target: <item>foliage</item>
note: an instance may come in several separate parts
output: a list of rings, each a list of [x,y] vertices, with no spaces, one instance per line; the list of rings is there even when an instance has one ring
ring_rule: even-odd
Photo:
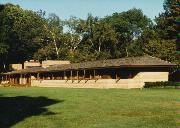
[[[156,40],[150,40],[149,42],[145,43],[143,48],[145,53],[150,55],[153,56],[160,58],[164,60],[172,62],[176,62],[178,57],[180,60],[179,55],[179,54],[176,50],[176,42],[172,40],[166,40],[158,39]]]
[[[117,34],[117,39],[118,41],[116,47],[116,54],[119,53],[119,55],[115,55],[116,58],[121,57],[130,56],[134,56],[133,52],[128,52],[128,46],[132,47],[133,46],[139,42],[135,42],[134,40],[140,37],[143,32],[147,27],[151,26],[151,22],[150,19],[145,16],[140,9],[135,9],[135,8],[125,12],[119,13],[115,13],[111,16],[109,16],[105,18],[106,22],[112,25],[115,30]],[[140,50],[142,49],[138,49],[136,50]]]
[[[180,88],[180,83],[176,82],[146,82],[144,88]]]
[[[37,50],[41,47],[42,47],[44,42],[43,43],[41,39],[44,37],[44,32],[42,25],[44,21],[41,17],[40,17],[34,12],[26,10],[21,9],[19,6],[16,6],[11,4],[8,4],[4,5],[0,5],[1,6],[0,17],[0,43],[2,44],[0,50],[1,48],[1,56],[2,60],[1,63],[5,63],[7,65],[11,63],[18,63],[32,58],[34,53]],[[8,59],[7,60],[2,58],[6,57]]]
[[[46,60],[53,60],[57,58],[56,52],[54,51],[56,51],[54,45],[50,44],[40,49],[37,49],[39,50],[35,53],[34,54],[34,59],[41,61]]]
[[[156,24],[154,31],[155,30],[157,34],[159,39],[157,40],[163,40],[163,42],[167,42],[167,43],[163,43],[163,45],[165,44],[165,47],[162,46],[163,49],[161,50],[164,55],[165,53],[165,56],[164,57],[162,56],[161,58],[168,58],[167,60],[174,62],[180,63],[179,52],[180,42],[179,44],[178,34],[180,30],[179,27],[180,24],[178,22],[180,11],[180,5],[179,0],[164,0],[164,6],[165,12],[161,13],[158,18],[157,16],[155,20]],[[169,45],[168,42],[171,44],[172,45]],[[169,48],[168,49],[168,44],[169,46]],[[163,52],[164,50],[164,53]]]
[[[103,18],[95,17],[91,14],[88,14],[86,19],[81,19],[73,16],[63,22],[56,14],[45,15],[47,14],[41,10],[37,12],[22,9],[18,6],[10,4],[0,5],[0,61],[1,68],[6,69],[8,64],[13,63],[21,63],[26,60],[35,59],[40,61],[48,59],[54,59],[69,60],[72,62],[77,62],[97,60],[126,57],[140,56],[146,54],[170,61],[179,63],[179,54],[176,49],[177,42],[175,42],[174,37],[177,33],[179,27],[173,23],[175,19],[177,19],[179,13],[176,12],[177,9],[175,5],[177,1],[173,0],[165,0],[164,5],[165,11],[155,18],[155,24],[145,15],[143,14],[142,10],[134,8],[120,13],[116,12],[113,14]]]

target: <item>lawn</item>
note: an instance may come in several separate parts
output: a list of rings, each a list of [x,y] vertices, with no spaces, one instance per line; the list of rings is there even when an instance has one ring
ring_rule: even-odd
[[[73,89],[51,88],[0,88],[0,128],[6,128],[10,127],[17,128],[176,128],[180,126],[180,89],[145,89],[141,90],[137,89],[132,90],[110,89],[103,90],[93,89]]]

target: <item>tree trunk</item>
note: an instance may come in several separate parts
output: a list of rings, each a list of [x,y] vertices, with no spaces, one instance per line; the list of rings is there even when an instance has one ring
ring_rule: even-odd
[[[3,66],[4,72],[6,69],[6,65],[4,61],[3,62]]]
[[[99,46],[98,51],[101,52],[101,42],[99,37]]]
[[[51,35],[53,39],[53,43],[55,47],[57,58],[59,55],[59,53],[56,41],[54,33],[50,30],[49,31],[46,25],[44,25],[45,29],[50,32]]]
[[[53,36],[53,44],[54,44],[57,56],[58,58],[59,54],[59,53],[57,45],[55,38],[55,36]],[[53,34],[53,33],[52,32],[52,34]]]
[[[128,49],[126,47],[126,54],[128,58],[129,56]]]

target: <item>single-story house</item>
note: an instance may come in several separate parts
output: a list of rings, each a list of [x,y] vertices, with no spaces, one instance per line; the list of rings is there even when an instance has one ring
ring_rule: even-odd
[[[15,71],[10,72],[2,74],[1,83],[8,83],[12,85],[21,85],[41,87],[53,87],[76,88],[132,88],[142,88],[145,84],[145,82],[151,82],[168,81],[169,77],[169,73],[172,68],[176,67],[176,65],[160,59],[146,55],[145,56],[114,59],[105,60],[93,61],[78,63],[58,65],[54,65],[47,68],[37,67]]]

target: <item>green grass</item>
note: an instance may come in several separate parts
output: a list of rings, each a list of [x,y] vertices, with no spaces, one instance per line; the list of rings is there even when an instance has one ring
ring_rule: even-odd
[[[110,89],[109,90],[87,89],[73,89],[51,88],[0,88],[0,127],[27,128],[176,128],[180,126],[180,89],[149,89],[137,90],[139,89],[132,90]]]

